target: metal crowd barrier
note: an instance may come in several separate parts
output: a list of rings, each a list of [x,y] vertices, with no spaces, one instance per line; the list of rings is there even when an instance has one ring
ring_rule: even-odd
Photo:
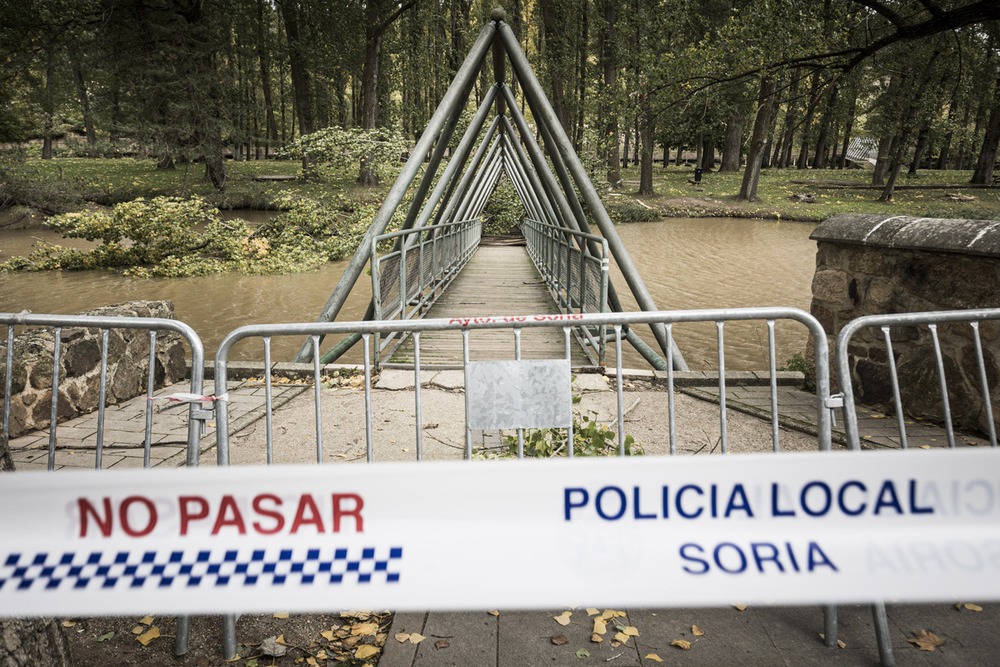
[[[608,290],[609,252],[607,240],[602,237],[544,223],[526,216],[521,226],[526,242],[528,253],[562,313],[599,313],[607,311]],[[594,365],[605,361],[605,327],[578,329],[582,336],[581,343]],[[597,256],[582,252],[579,246],[589,240],[600,244],[601,254]]]
[[[892,405],[895,414],[901,449],[908,449],[905,410],[897,365],[901,347],[908,350],[912,361],[924,364],[926,370],[933,365],[940,403],[940,419],[945,429],[949,448],[956,447],[949,390],[939,325],[949,326],[952,340],[956,338],[965,346],[958,356],[975,360],[975,383],[978,387],[990,445],[997,448],[997,438],[987,369],[979,324],[989,321],[1000,322],[1000,309],[961,310],[864,316],[851,321],[840,331],[835,344],[836,371],[842,394],[845,433],[851,450],[861,450],[851,362],[851,345],[858,336],[869,335],[867,344],[884,352],[892,393]],[[895,665],[887,615],[884,602],[876,602],[873,606],[873,617],[881,665]],[[893,333],[901,330],[909,332],[899,337],[904,339],[894,346]],[[867,330],[880,330],[881,341]]]
[[[15,328],[19,326],[51,328],[53,333],[53,353],[47,463],[48,471],[55,470],[58,438],[59,390],[63,370],[62,345],[64,329],[100,329],[101,342],[98,399],[97,403],[98,419],[95,446],[94,469],[102,470],[105,441],[105,411],[108,394],[109,336],[112,329],[148,330],[149,338],[143,467],[149,468],[152,444],[153,406],[158,331],[169,331],[181,335],[191,350],[191,366],[190,394],[202,396],[204,371],[204,348],[200,338],[192,328],[177,320],[158,318],[0,313],[0,324],[7,326],[3,404],[3,438],[7,440],[10,430],[15,334]],[[202,408],[201,403],[192,401],[189,408],[186,466],[198,466],[201,433],[205,422],[213,413]],[[178,620],[175,652],[179,655],[188,652],[190,618],[182,615]]]

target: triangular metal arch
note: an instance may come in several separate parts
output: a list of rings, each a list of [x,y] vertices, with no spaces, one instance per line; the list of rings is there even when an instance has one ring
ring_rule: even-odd
[[[587,210],[596,223],[641,310],[658,310],[617,232],[570,141],[557,118],[505,17],[503,9],[494,9],[385,198],[360,245],[319,316],[317,321],[333,321],[363,271],[375,238],[383,233],[421,170],[425,156],[431,154],[401,229],[420,228],[478,216],[503,173],[510,179],[526,212],[541,220],[570,231],[590,233]],[[435,185],[434,179],[489,49],[493,48],[494,82],[491,86]],[[505,79],[506,61],[510,62],[547,151],[539,146]],[[651,327],[662,351],[671,346],[675,370],[687,370],[684,359],[662,324]],[[314,353],[313,345],[305,344],[295,361],[309,361]],[[612,310],[622,311],[622,305],[612,287],[608,298]],[[657,367],[666,368],[662,358],[647,354],[647,358]],[[598,247],[582,244],[582,252],[599,255]],[[495,116],[483,134],[491,107],[495,108]],[[375,310],[370,306],[364,319],[371,319]],[[472,148],[480,134],[484,136],[472,154]],[[637,336],[629,331],[629,339],[637,343]]]

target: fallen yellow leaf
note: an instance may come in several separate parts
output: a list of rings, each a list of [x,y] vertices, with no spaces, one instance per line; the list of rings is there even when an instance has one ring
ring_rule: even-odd
[[[639,632],[636,628],[631,626],[627,626],[623,631],[624,635],[632,637],[632,636],[637,637],[639,636]]]
[[[612,610],[605,610],[600,617],[603,620],[609,620],[615,617],[615,612]]]
[[[591,635],[591,641],[595,643],[599,643],[603,642],[604,638],[599,634],[595,633]]]
[[[588,616],[592,616],[597,615],[601,612],[598,609],[594,608],[587,608],[587,612]]]
[[[328,630],[320,633],[322,637],[328,641],[333,641],[334,637],[334,634],[332,630]]]
[[[692,625],[692,634],[695,636],[702,636],[706,633],[702,630],[696,625]]]
[[[279,612],[273,614],[273,617],[279,619],[286,619],[289,617],[289,613],[285,612]]]
[[[361,623],[356,625],[352,629],[351,634],[363,636],[376,634],[378,630],[378,623]]]
[[[924,630],[912,631],[916,639],[908,639],[907,641],[917,646],[919,650],[926,651],[935,651],[937,647],[943,645],[947,639],[937,637],[934,633]]]
[[[556,622],[563,626],[569,625],[572,612],[568,611],[564,611],[561,615],[553,617]]]
[[[593,633],[600,634],[604,634],[607,630],[606,624],[604,620],[598,618],[594,620]]]
[[[627,643],[629,636],[621,632],[619,632],[614,635],[614,639],[621,643]]]
[[[160,636],[160,632],[158,628],[154,626],[147,631],[141,635],[136,638],[143,646],[148,646],[152,641]]]
[[[151,626],[155,620],[153,616],[147,616],[145,617],[139,621],[139,623],[147,626]]]
[[[378,654],[379,650],[377,647],[369,645],[361,645],[355,652],[354,656],[356,659],[363,660],[370,658]]]
[[[500,612],[497,610],[491,610],[487,612],[489,613],[489,614],[494,616],[498,616]]]
[[[683,650],[690,650],[691,646],[691,642],[684,640],[679,639],[671,641],[671,645],[679,648]]]
[[[654,653],[650,653],[645,656],[644,659],[649,660],[651,660],[662,663],[664,660]]]
[[[328,658],[328,654],[322,649],[317,652],[316,657],[319,660],[327,660]]]
[[[140,625],[137,625],[131,630],[132,634],[136,635],[140,635],[146,631],[148,627]]]
[[[309,656],[306,660],[306,664],[311,666],[309,667],[319,667],[319,664],[315,657]]]
[[[426,638],[426,637],[417,633],[411,633],[409,638],[410,644],[418,644]]]
[[[410,636],[409,633],[398,633],[393,637],[400,643],[404,643],[409,640]]]
[[[67,620],[63,620],[62,622],[62,626],[68,628],[73,627],[76,625],[76,621]]]
[[[980,612],[984,610],[981,606],[971,603],[964,603],[963,607],[968,610],[976,612]]]
[[[744,611],[747,607],[747,605],[743,604],[733,604],[732,606],[736,609],[740,611]]]

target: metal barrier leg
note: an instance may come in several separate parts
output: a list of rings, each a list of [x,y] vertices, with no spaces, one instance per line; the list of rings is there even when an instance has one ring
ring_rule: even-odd
[[[223,615],[223,651],[225,660],[231,660],[235,658],[237,654],[236,635],[236,626],[237,615]]]
[[[886,611],[884,602],[877,602],[872,604],[872,610],[876,636],[880,659],[880,664],[884,667],[894,667],[895,663],[894,658]]]
[[[837,605],[827,605],[823,607],[824,617],[824,643],[827,648],[837,648],[838,633],[837,610]]]
[[[175,647],[175,655],[179,656],[187,654],[189,644],[190,616],[185,615],[177,617],[177,623]]]

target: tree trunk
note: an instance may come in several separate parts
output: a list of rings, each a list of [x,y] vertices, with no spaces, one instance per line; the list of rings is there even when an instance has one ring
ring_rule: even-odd
[[[746,112],[744,99],[739,99],[735,105],[726,127],[721,163],[719,172],[735,172],[739,170],[741,153],[742,137]]]
[[[761,167],[770,124],[775,86],[774,80],[766,76],[761,82],[750,148],[748,155],[740,192],[736,199],[740,201],[758,201],[756,193],[759,182]]]
[[[894,150],[892,154],[892,161],[885,187],[878,201],[887,203],[892,200],[895,184],[902,165],[903,157],[912,132],[915,118],[918,108],[931,77],[934,63],[942,51],[935,49],[931,58],[927,61],[915,94],[910,98],[910,102],[903,116],[899,125],[902,129],[902,135],[894,138]]]
[[[285,26],[285,30],[294,101],[295,114],[298,120],[300,136],[308,134],[314,131],[313,123],[310,72],[306,62],[304,52],[305,48],[300,31],[299,18],[297,4],[290,2],[281,2],[280,6]]]
[[[895,154],[895,147],[898,139],[896,135],[888,135],[882,137],[879,142],[878,149],[878,154],[872,177],[871,185],[876,186],[881,186],[885,184],[885,178],[890,166],[891,156]]]
[[[991,184],[993,179],[997,153],[1000,146],[1000,99],[996,96],[1000,95],[1000,77],[997,77],[994,89],[994,102],[986,129],[976,168],[971,180],[972,184]]]
[[[702,168],[705,173],[711,172],[714,168],[715,162],[715,144],[710,134],[706,134],[703,139],[702,158],[701,162]]]
[[[622,167],[627,169],[629,161],[630,133],[627,130],[624,134],[624,141],[622,157]]]
[[[54,42],[49,41],[46,51],[45,86],[43,109],[44,117],[42,159],[53,159],[53,137],[55,108],[54,101]]]
[[[608,183],[616,187],[621,184],[621,169],[618,157],[619,151],[619,130],[617,108],[617,75],[618,65],[616,37],[617,0],[605,0],[604,9],[604,25],[601,38],[601,54],[603,70],[604,94],[602,98],[603,117],[607,119],[604,126],[605,156]]]
[[[95,133],[86,83],[78,54],[75,48],[68,49],[74,81],[81,110],[88,147],[88,156],[97,157],[96,143],[97,138]]]
[[[796,163],[796,168],[801,169],[806,169],[809,165],[809,148],[811,131],[817,103],[818,103],[818,89],[819,79],[818,74],[814,74],[811,81],[809,97],[806,114],[803,122],[802,137],[799,156]]]
[[[641,129],[641,154],[639,195],[654,195],[652,174],[653,170],[653,115],[651,109],[651,103],[648,93],[643,93],[640,102],[642,116]]]
[[[271,142],[278,142],[278,134],[273,102],[270,75],[270,56],[268,46],[266,41],[267,27],[265,23],[269,14],[265,12],[266,0],[258,0],[258,20],[257,24],[258,34],[258,57],[261,74],[261,85],[265,107],[266,130],[265,149],[265,157],[268,157]]]
[[[929,137],[929,127],[926,122],[921,128],[918,134],[916,146],[914,150],[914,154],[908,170],[909,175],[916,174],[919,168],[922,160],[923,154],[926,149]]]

